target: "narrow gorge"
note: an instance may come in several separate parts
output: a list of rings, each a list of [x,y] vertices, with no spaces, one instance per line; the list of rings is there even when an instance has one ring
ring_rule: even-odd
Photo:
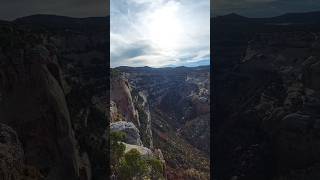
[[[202,67],[189,68],[183,67],[172,68],[128,67],[120,67],[111,69],[111,92],[110,97],[111,123],[110,127],[111,132],[122,132],[127,135],[124,141],[126,148],[126,152],[134,147],[144,156],[152,156],[164,163],[164,172],[160,172],[168,179],[209,179],[210,127],[210,85],[209,66]]]

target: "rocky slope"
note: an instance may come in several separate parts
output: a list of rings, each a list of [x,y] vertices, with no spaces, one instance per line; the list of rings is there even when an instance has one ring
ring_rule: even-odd
[[[18,158],[1,167],[0,172],[11,173],[13,179],[27,179],[18,171],[10,172],[5,168],[14,167],[30,167],[32,171],[30,179],[101,179],[107,177],[107,151],[105,134],[107,127],[107,122],[105,118],[106,102],[106,72],[104,60],[106,56],[105,50],[108,43],[103,29],[91,29],[89,33],[76,27],[71,31],[62,25],[60,29],[52,29],[41,23],[49,20],[46,16],[42,21],[32,22],[25,24],[24,20],[2,23],[0,27],[0,60],[1,64],[0,71],[0,92],[1,96],[0,105],[1,122],[16,132],[15,142],[21,141],[21,145],[16,147],[21,152]],[[1,161],[6,159],[5,156],[12,156],[7,154],[1,157]],[[5,174],[1,174],[1,178],[10,177]]]
[[[186,67],[172,68],[165,68],[155,69],[147,67],[134,68],[128,67],[120,67],[113,70],[121,75],[130,90],[123,98],[133,102],[135,110],[127,114],[133,114],[137,110],[139,121],[131,120],[137,127],[140,131],[140,135],[144,144],[147,143],[149,148],[160,148],[163,154],[167,167],[167,179],[184,179],[188,178],[201,179],[209,179],[209,160],[210,130],[208,125],[210,122],[210,108],[209,92],[210,86],[209,67],[185,68]],[[144,136],[153,143],[150,144],[144,140]],[[111,99],[115,99],[112,96],[117,96],[111,92]],[[125,98],[130,95],[133,98]]]
[[[162,162],[165,168],[165,161],[162,154],[161,150],[153,147],[153,143],[151,127],[151,121],[148,101],[147,100],[142,92],[137,92],[131,85],[126,77],[120,72],[111,68],[110,89],[110,133],[120,132],[125,134],[125,138],[121,141],[124,146],[124,152],[120,152],[125,155],[129,153],[133,149],[138,151],[142,157],[149,160],[154,158]],[[122,172],[120,170],[113,170],[112,174],[118,178],[120,178]],[[166,179],[165,171],[156,173],[164,174],[160,177],[155,178],[157,179]],[[121,163],[121,158],[118,162],[112,163],[111,166],[118,166],[115,164]],[[112,152],[118,150],[111,148],[111,154],[115,154],[118,152]],[[146,177],[153,178],[151,174],[147,173]],[[120,173],[116,172],[120,171]]]
[[[215,77],[214,81],[215,87],[214,101],[215,105],[214,140],[214,173],[216,179],[272,179],[276,180],[281,179],[318,179],[319,160],[317,155],[319,151],[317,145],[320,141],[317,137],[317,125],[319,117],[319,91],[318,87],[319,79],[318,73],[319,69],[319,25],[307,22],[303,24],[296,23],[283,25],[275,25],[270,19],[237,21],[228,20],[224,22],[223,18],[215,22],[214,26],[218,28],[216,36],[220,39],[215,41],[213,47],[222,48],[231,43],[236,53],[232,57],[226,52],[213,51],[217,52]],[[227,36],[220,34],[224,30],[232,26],[238,28],[231,30],[241,43],[233,44]],[[299,14],[300,18],[305,18],[306,14]]]
[[[2,179],[7,180],[12,179],[37,180],[44,179],[43,175],[34,167],[26,165],[25,162],[24,153],[22,145],[16,132],[11,128],[3,124],[0,124],[0,135],[1,139],[0,148],[0,154],[1,158],[0,160],[1,164],[0,169],[0,175]]]

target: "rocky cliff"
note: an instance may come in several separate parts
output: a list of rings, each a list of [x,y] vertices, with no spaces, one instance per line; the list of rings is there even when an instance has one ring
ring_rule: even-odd
[[[1,159],[0,160],[1,164],[0,169],[0,175],[2,179],[7,180],[12,179],[35,180],[39,180],[44,179],[44,177],[39,170],[34,167],[25,164],[25,161],[23,148],[21,142],[18,137],[16,132],[11,128],[1,123],[0,128],[0,133],[1,137],[0,150]]]
[[[152,127],[148,101],[144,94],[133,87],[123,73],[115,69],[111,69],[110,88],[110,133],[122,133],[126,136],[120,141],[124,148],[124,151],[118,151],[118,154],[128,155],[133,150],[137,150],[141,157],[142,157],[148,161],[154,161],[161,162],[163,167],[165,167],[165,162],[161,150],[153,147],[153,141],[151,127]],[[152,165],[148,163],[147,167],[150,167],[151,171],[144,172],[146,177],[159,179],[166,179],[165,168],[160,170],[156,170]],[[123,177],[123,172],[120,167],[119,170],[112,170],[113,175],[119,178]],[[121,162],[121,158],[111,164],[111,166],[117,168]],[[115,156],[116,152],[119,148],[115,148],[111,147],[111,157]],[[161,176],[154,177],[153,171]],[[130,175],[130,178],[135,178],[135,175]],[[128,166],[126,172],[132,167]],[[120,170],[120,174],[116,172]]]
[[[217,21],[221,29],[231,26],[239,26],[234,35],[247,34],[242,37],[238,36],[242,43],[232,45],[240,52],[230,58],[227,52],[218,52],[217,65],[222,68],[216,72],[214,102],[217,107],[215,111],[214,148],[215,167],[214,172],[217,179],[295,179],[299,180],[306,179],[318,179],[320,174],[316,172],[319,167],[317,155],[319,151],[317,145],[319,141],[316,134],[319,112],[318,71],[319,47],[319,27],[315,24],[304,24],[278,25],[260,22],[251,23],[245,22],[229,22]],[[215,46],[225,46],[229,38],[215,34],[222,39],[215,42]],[[221,61],[230,65],[221,67]],[[248,32],[252,32],[251,36]]]
[[[11,173],[14,179],[28,179],[20,175],[19,171],[10,172],[5,168],[25,166],[33,169],[33,179],[100,179],[106,177],[107,169],[106,163],[107,159],[106,141],[104,137],[107,127],[105,116],[106,69],[103,68],[105,56],[104,49],[108,43],[99,29],[94,29],[88,33],[76,28],[71,31],[63,27],[59,30],[44,26],[41,21],[25,24],[23,20],[14,22],[7,22],[0,25],[0,60],[1,64],[0,71],[0,92],[1,96],[0,105],[0,111],[1,123],[11,127],[16,134],[14,142],[22,142],[17,148],[23,153],[14,158],[20,158],[1,167],[1,178],[9,177],[4,173]]]
[[[119,71],[118,73],[120,74],[111,76],[110,85],[111,95],[110,93],[111,109],[111,122],[115,122],[122,121],[131,122],[138,128],[141,135],[141,139],[143,143],[146,147],[152,148],[153,144],[151,128],[151,123],[149,107],[147,100],[143,94],[143,92],[139,92],[131,86],[127,79]]]
[[[140,135],[143,143],[145,144],[144,138],[151,139],[151,148],[160,148],[162,152],[167,165],[166,172],[168,179],[186,179],[190,178],[197,179],[209,179],[209,160],[210,130],[209,126],[210,122],[210,105],[209,94],[210,84],[209,67],[187,68],[183,67],[175,68],[161,68],[157,69],[146,67],[135,68],[127,67],[114,68],[114,72],[121,74],[123,79],[125,79],[131,90],[130,92],[135,109],[137,110],[140,124],[136,124],[137,128],[140,129]],[[111,92],[111,100],[113,95]]]

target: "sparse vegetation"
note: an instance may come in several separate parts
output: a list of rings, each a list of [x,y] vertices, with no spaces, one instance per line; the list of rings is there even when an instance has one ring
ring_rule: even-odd
[[[153,159],[148,159],[147,162],[151,167],[151,171],[150,176],[151,174],[152,179],[161,179],[165,178],[163,176],[165,168],[164,170],[164,165],[159,159],[151,158]]]
[[[125,180],[129,180],[134,178],[139,179],[164,179],[163,175],[164,173],[164,164],[158,159],[151,157],[143,157],[137,149],[132,149],[125,154],[125,146],[122,142],[125,138],[125,134],[121,132],[110,132],[110,137],[111,157],[110,155],[111,163],[111,170],[114,175],[120,179]]]
[[[125,138],[125,134],[121,132],[111,132],[110,135],[110,143],[111,153],[110,151],[111,169],[114,173],[115,172],[117,171],[120,159],[121,158],[123,157],[125,149],[125,145],[122,143],[120,142],[123,141]]]
[[[119,77],[121,74],[121,72],[119,70],[115,69],[110,69],[110,72],[111,78]]]
[[[143,179],[147,174],[148,170],[148,166],[145,160],[142,158],[140,153],[136,149],[132,149],[124,155],[124,157],[120,160],[119,165],[119,175],[120,179],[127,180],[134,179],[132,178]]]

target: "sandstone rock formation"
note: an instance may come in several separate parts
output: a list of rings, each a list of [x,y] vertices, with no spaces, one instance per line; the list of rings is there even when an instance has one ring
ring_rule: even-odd
[[[97,179],[106,177],[107,169],[106,165],[107,153],[105,133],[107,128],[107,123],[105,116],[106,69],[100,64],[105,57],[103,52],[106,45],[106,41],[99,29],[92,29],[86,32],[76,27],[68,27],[74,31],[67,31],[63,24],[65,17],[61,17],[63,21],[56,21],[58,29],[42,24],[55,16],[40,16],[40,21],[27,23],[22,19],[13,23],[0,24],[0,59],[1,63],[0,72],[0,118],[0,122],[9,125],[18,135],[22,145],[23,157],[16,161],[10,167],[20,166],[20,160],[27,169],[25,172],[35,177],[29,179],[84,179],[88,180],[93,177]],[[20,179],[28,179],[25,175]],[[28,21],[34,18],[30,17]],[[95,49],[94,53],[90,52]]]
[[[139,153],[144,157],[153,157],[153,152],[149,149],[145,147],[136,145],[128,144],[125,143],[126,149],[125,148],[125,153],[129,152],[130,150],[134,149],[138,150]]]
[[[116,74],[121,74],[131,88],[130,94],[132,98],[133,104],[137,111],[140,124],[136,125],[139,130],[143,145],[152,149],[157,148],[152,152],[160,159],[166,160],[166,176],[170,179],[174,179],[178,178],[185,179],[191,178],[198,179],[209,179],[209,166],[208,162],[209,152],[210,129],[209,125],[210,119],[210,102],[209,98],[210,80],[209,67],[185,68],[186,67],[171,68],[158,68],[141,67],[137,68],[129,67],[119,67],[111,70]],[[118,107],[115,102],[112,106],[112,113],[119,112]],[[161,153],[157,150],[160,149]]]
[[[120,122],[111,123],[110,126],[110,132],[123,132],[126,134],[126,138],[125,142],[129,144],[141,146],[142,144],[140,137],[139,131],[132,122],[118,121]]]
[[[62,88],[59,83],[61,82],[60,78],[59,67],[56,61],[56,56],[43,45],[39,44],[33,47],[19,50],[25,54],[17,57],[13,63],[11,59],[17,54],[9,49],[5,51],[6,57],[2,62],[4,63],[1,72],[1,93],[3,97],[1,100],[1,116],[2,122],[10,125],[15,128],[20,136],[24,146],[26,162],[41,169],[48,169],[47,173],[48,178],[75,178],[79,176],[78,168],[76,144],[70,120],[68,109]],[[66,153],[58,153],[62,151]]]
[[[0,177],[5,180],[42,180],[45,178],[38,169],[31,166],[25,165],[25,161],[23,148],[18,136],[14,130],[8,126],[0,123],[0,134],[1,140],[0,147]]]
[[[216,30],[214,34],[219,39],[214,44],[214,49],[222,48],[228,44],[235,48],[235,53],[231,55],[224,51],[219,52],[215,50],[216,58],[215,86],[214,103],[215,108],[214,135],[214,158],[216,164],[214,170],[216,179],[229,179],[233,178],[250,180],[251,179],[317,179],[320,175],[314,171],[318,168],[318,148],[317,127],[319,116],[318,62],[319,56],[318,49],[319,37],[319,28],[307,22],[303,25],[291,24],[280,26],[273,23],[278,17],[262,19],[252,19],[248,18],[242,23],[221,19],[215,24]],[[304,19],[304,14],[298,14],[300,18]],[[233,34],[233,40],[230,39],[229,34]],[[234,25],[238,28],[230,29]]]
[[[114,76],[111,81],[110,84],[111,93],[110,96],[110,101],[114,102],[117,106],[117,112],[118,110],[120,115],[121,114],[123,119],[120,119],[123,121],[134,122],[137,126],[141,126],[140,125],[138,114],[133,103],[130,86],[129,86],[128,82],[124,77],[120,76]],[[116,117],[111,117],[112,122],[116,121]]]

